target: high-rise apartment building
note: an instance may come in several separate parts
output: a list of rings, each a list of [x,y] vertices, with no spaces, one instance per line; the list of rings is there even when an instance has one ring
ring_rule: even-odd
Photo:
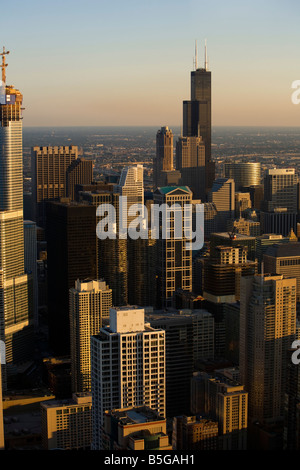
[[[6,351],[6,366],[3,370],[4,390],[6,386],[6,373],[11,364],[25,361],[31,356],[32,348],[33,315],[29,284],[32,282],[29,275],[25,273],[24,264],[24,238],[23,215],[23,160],[22,137],[22,105],[23,97],[19,90],[5,83],[5,66],[2,62],[2,80],[0,84],[0,340],[5,343]]]
[[[57,200],[62,197],[66,197],[66,178],[67,170],[71,163],[78,158],[78,146],[73,146],[33,147],[31,151],[32,196],[33,208],[33,218],[37,225],[45,228],[46,224],[46,202],[52,200]]]
[[[214,420],[218,420],[219,434],[218,450],[247,450],[248,408],[248,394],[243,385],[235,380],[227,377],[222,373],[215,371],[212,375],[204,372],[199,372],[193,375],[191,400],[195,403],[199,413],[204,414]]]
[[[261,162],[225,162],[224,167],[225,177],[234,180],[236,189],[238,191],[240,191],[251,186],[259,186],[261,183]]]
[[[177,289],[188,291],[192,291],[192,251],[190,247],[191,241],[192,219],[192,212],[184,211],[184,205],[192,205],[192,192],[187,186],[174,187],[173,186],[158,188],[154,193],[154,212],[157,216],[159,223],[159,235],[157,240],[158,250],[158,273],[157,306],[160,307],[174,306],[174,295]],[[164,234],[164,227],[170,227],[169,234],[167,229]],[[175,234],[181,232],[181,237]]]
[[[70,335],[71,363],[72,387],[72,392],[89,392],[91,388],[90,365],[90,340],[91,336],[98,334],[103,325],[109,321],[109,310],[112,306],[112,291],[103,280],[97,280],[83,281],[77,280],[74,287],[70,289],[69,294]]]
[[[156,330],[144,321],[144,308],[127,306],[110,310],[110,325],[101,329],[98,335],[91,337],[91,368],[93,412],[93,441],[92,448],[96,450],[102,449],[102,429],[105,411],[110,410],[144,405],[156,411],[160,416],[165,417],[165,332],[161,330]]]
[[[158,130],[156,136],[156,152],[155,156],[153,160],[153,185],[155,190],[158,187],[166,185],[166,181],[167,173],[174,171],[174,152],[173,139],[174,139],[172,130],[166,126]]]
[[[97,279],[96,223],[96,210],[94,206],[82,203],[72,202],[66,198],[56,202],[47,202],[47,270],[48,288],[49,338],[50,344],[55,354],[68,354],[70,350],[69,300],[69,289],[74,287],[76,280]]]
[[[287,352],[295,338],[296,328],[296,278],[286,278],[282,275],[275,275],[263,274],[241,278],[240,327],[240,374],[241,380],[249,394],[249,420],[252,422],[257,419],[260,423],[275,422],[283,419],[284,398],[287,364],[286,360]]]

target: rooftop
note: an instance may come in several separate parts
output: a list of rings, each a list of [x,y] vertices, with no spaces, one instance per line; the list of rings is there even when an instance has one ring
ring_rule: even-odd
[[[106,414],[111,416],[119,421],[120,424],[125,425],[133,425],[150,422],[165,420],[162,416],[158,415],[157,412],[145,406],[140,406],[142,407],[131,408],[117,409],[109,411],[106,411]]]
[[[268,256],[279,257],[300,257],[300,242],[293,242],[295,243],[277,244],[271,246],[267,249],[265,254]]]

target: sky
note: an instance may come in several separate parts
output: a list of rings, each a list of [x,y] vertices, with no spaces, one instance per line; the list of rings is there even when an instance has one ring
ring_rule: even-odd
[[[190,73],[194,68],[195,42],[198,50],[198,65],[204,63],[204,44],[207,39],[209,67],[212,74],[212,126],[300,126],[300,105],[292,102],[292,83],[300,78],[300,2],[296,0],[256,0],[248,1],[226,0],[80,0],[11,0],[5,14],[4,0],[1,10],[0,46],[11,52],[7,57],[7,84],[12,84],[22,92],[24,97],[23,126],[170,126],[182,126],[182,101],[190,99]]]

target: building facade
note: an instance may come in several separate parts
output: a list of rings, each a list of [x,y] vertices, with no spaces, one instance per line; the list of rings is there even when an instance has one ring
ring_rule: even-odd
[[[77,280],[74,287],[69,290],[69,301],[70,335],[71,365],[72,387],[72,393],[85,392],[90,392],[91,388],[90,357],[90,340],[91,336],[98,334],[100,330],[109,319],[109,310],[112,306],[112,291],[106,283],[102,280],[97,280],[83,281]]]
[[[117,408],[124,408],[140,406],[146,406],[157,412],[160,416],[165,417],[166,408],[165,383],[165,332],[161,330],[156,330],[144,322],[144,308],[128,307],[111,308],[109,327],[102,328],[99,333],[91,338],[91,385],[93,405],[93,450],[102,449],[102,430],[105,412]]]

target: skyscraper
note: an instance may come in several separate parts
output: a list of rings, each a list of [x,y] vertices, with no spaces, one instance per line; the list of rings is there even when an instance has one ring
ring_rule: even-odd
[[[261,423],[272,422],[283,420],[284,402],[284,396],[287,373],[287,352],[290,348],[295,337],[296,329],[296,278],[286,278],[282,275],[275,275],[263,274],[241,278],[240,337],[240,374],[241,380],[249,394],[249,421],[257,420]]]
[[[75,189],[77,184],[91,184],[93,179],[93,160],[87,160],[83,158],[77,158],[71,162],[66,171],[66,196],[72,200],[76,200]]]
[[[61,197],[66,197],[66,176],[69,165],[78,158],[78,146],[56,146],[40,147],[34,146],[31,151],[32,194],[33,210],[33,217],[38,226],[45,228],[46,224],[46,202],[50,200],[57,200]]]
[[[187,186],[192,190],[194,199],[206,200],[206,190],[205,183],[206,185],[205,170],[206,166],[205,157],[205,145],[201,136],[196,136],[182,137],[182,136],[177,140],[176,147],[176,166],[181,174],[181,184]]]
[[[220,303],[230,303],[240,300],[240,287],[241,277],[257,273],[257,262],[248,260],[247,255],[248,251],[247,247],[217,246],[212,255],[203,259],[203,297],[211,302]]]
[[[89,280],[83,281],[77,280],[74,287],[70,289],[69,294],[70,335],[71,353],[72,392],[76,393],[81,392],[89,392],[91,387],[90,366],[90,340],[91,336],[98,334],[103,325],[109,320],[109,310],[112,306],[112,291],[103,280]]]
[[[215,170],[215,165],[211,158],[211,77],[211,73],[208,69],[208,65],[206,51],[206,45],[205,47],[205,54],[204,67],[198,69],[197,60],[197,52],[195,59],[195,70],[191,72],[191,100],[183,102],[183,136],[191,136],[202,137],[205,147],[206,190],[207,193],[210,189],[214,180]]]
[[[286,276],[295,277],[297,280],[297,302],[300,302],[300,242],[291,242],[284,244],[275,244],[267,249],[263,257],[264,265],[264,269],[266,273],[278,274],[282,274]]]
[[[153,161],[153,183],[154,189],[160,186],[166,186],[166,172],[174,171],[173,152],[174,154],[173,145],[173,131],[166,126],[157,131],[156,138],[156,154]]]
[[[24,241],[23,218],[23,162],[22,139],[22,94],[12,86],[6,84],[4,54],[2,54],[2,82],[0,86],[0,338],[6,345],[6,365],[27,360],[31,353],[32,341],[31,337],[33,320],[31,297],[28,293],[29,289],[30,278],[24,271]]]
[[[136,217],[136,213],[133,215],[129,215],[129,210],[132,205],[139,204],[143,212],[144,198],[143,171],[143,165],[137,165],[135,166],[130,166],[123,169],[120,176],[119,183],[116,190],[123,198],[126,198],[127,207],[122,210],[123,226],[125,228],[127,228],[132,220]],[[127,220],[124,219],[127,215]]]
[[[185,291],[192,291],[192,250],[188,246],[191,241],[188,236],[192,227],[192,214],[184,211],[184,205],[192,205],[192,192],[187,186],[174,187],[173,186],[158,188],[154,193],[154,211],[161,212],[159,223],[159,236],[157,241],[158,249],[158,272],[157,307],[163,307],[174,306],[174,295],[177,289],[181,289]],[[170,230],[169,234],[164,234],[164,224],[163,219]],[[181,229],[181,237],[178,237],[176,233],[176,227]]]
[[[36,223],[30,220],[24,220],[24,262],[25,272],[32,276],[33,302],[33,311],[34,323],[36,329],[38,326],[38,277],[37,268],[37,230]]]
[[[172,311],[171,312],[161,311],[155,311],[146,316],[152,327],[156,329],[161,329],[165,331],[166,351],[166,411],[167,417],[172,417],[183,414],[189,414],[190,410],[190,384],[193,372],[197,366],[197,361],[204,358],[212,358],[214,355],[214,320],[211,314],[204,310],[198,310],[194,310]]]
[[[102,441],[102,432],[101,428],[103,424],[105,411],[117,408],[125,408],[145,405],[154,410],[163,417],[165,416],[165,331],[152,329],[144,320],[144,309],[128,306],[110,310],[110,322],[109,327],[105,327],[100,330],[99,334],[91,338],[91,367],[93,414],[93,438],[92,449],[97,450],[101,449]]]
[[[225,178],[217,178],[213,183],[211,190],[208,195],[209,202],[215,203],[218,213],[218,232],[227,231],[227,225],[228,219],[234,218],[235,208],[235,185],[234,180]]]
[[[261,162],[225,162],[225,177],[235,180],[235,186],[237,191],[240,191],[244,188],[248,188],[251,186],[259,186],[261,183]]]
[[[70,350],[69,300],[69,289],[74,287],[76,279],[97,279],[96,222],[96,209],[91,205],[64,200],[53,202],[48,202],[46,215],[47,225],[48,286],[49,336],[50,344],[55,354],[69,354]]]
[[[95,214],[97,208],[103,204],[109,204],[115,209],[116,217],[115,234],[115,238],[108,237],[104,239],[97,238],[96,246],[97,252],[97,268],[98,278],[104,278],[112,290],[112,304],[119,306],[128,304],[128,267],[127,244],[127,239],[119,237],[119,207],[120,193],[114,191],[114,188],[107,188],[102,190],[93,190],[80,192],[80,198],[82,202],[85,202],[95,207]],[[98,225],[104,217],[96,215],[96,223]]]
[[[281,209],[285,208],[287,212],[295,213],[297,212],[298,196],[298,189],[297,185],[298,179],[294,169],[280,169],[274,168],[266,171],[264,179],[264,210],[269,212],[275,209]]]

